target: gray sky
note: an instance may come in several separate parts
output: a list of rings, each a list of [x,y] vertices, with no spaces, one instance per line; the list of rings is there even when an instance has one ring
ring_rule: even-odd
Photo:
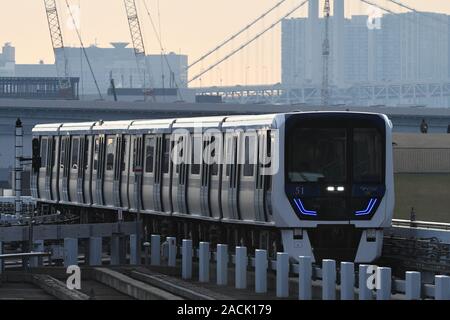
[[[189,55],[191,61],[223,40],[279,1],[274,0],[146,0],[151,9],[154,18],[158,25],[158,14],[157,5],[160,1],[160,10],[162,35],[166,50]],[[43,0],[1,0],[0,21],[0,43],[11,42],[16,48],[16,58],[18,63],[37,63],[40,58],[49,63],[53,63],[53,56],[44,8]],[[221,78],[223,82],[233,82],[278,81],[280,64],[279,39],[280,27],[266,34],[263,40],[256,43],[248,50],[203,79],[204,83],[214,82],[218,84]],[[122,0],[69,0],[70,5],[80,5],[81,28],[85,45],[96,43],[100,46],[105,46],[114,41],[129,41],[129,33]],[[403,0],[404,3],[421,10],[450,13],[450,0]],[[240,41],[233,42],[233,47],[250,38],[259,30],[266,27],[301,0],[287,0],[285,5],[257,26],[253,32],[245,33]],[[70,25],[64,0],[58,0],[66,45],[79,46],[73,29]],[[148,53],[156,53],[160,50],[143,7],[140,12],[144,31]],[[346,14],[366,14],[369,8],[357,0],[347,0]],[[397,11],[398,7],[383,0],[373,0]],[[307,11],[306,5],[293,16],[303,16]],[[204,64],[203,69],[218,58],[217,54]],[[225,54],[230,50],[223,50],[220,54]],[[190,74],[200,70],[200,66]],[[144,0],[135,0],[139,3]]]

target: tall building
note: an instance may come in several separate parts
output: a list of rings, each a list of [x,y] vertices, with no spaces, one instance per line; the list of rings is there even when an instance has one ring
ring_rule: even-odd
[[[330,81],[332,85],[343,88],[362,83],[408,82],[412,83],[427,82],[441,82],[450,80],[450,17],[444,14],[430,13],[410,13],[386,14],[381,17],[377,24],[371,26],[368,15],[356,15],[348,19],[344,17],[345,7],[344,0],[334,0],[330,28],[331,48],[330,55]],[[319,18],[317,0],[310,2],[309,18],[299,18],[287,19],[282,22],[282,83],[291,86],[320,85],[322,71],[320,67],[322,59],[321,45],[323,41],[324,29],[323,19]]]
[[[4,45],[0,54],[0,77],[7,77],[14,76],[15,53],[15,48],[9,43],[4,44]]]

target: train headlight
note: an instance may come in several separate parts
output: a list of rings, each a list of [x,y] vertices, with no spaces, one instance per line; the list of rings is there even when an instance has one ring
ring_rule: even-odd
[[[337,189],[338,192],[343,192],[345,190],[344,186],[338,186]]]
[[[335,191],[335,187],[333,186],[329,186],[325,189],[330,192],[334,192]]]

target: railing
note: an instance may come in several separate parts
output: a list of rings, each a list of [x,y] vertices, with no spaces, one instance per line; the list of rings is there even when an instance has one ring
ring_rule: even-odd
[[[415,221],[399,219],[393,219],[392,221],[392,225],[394,226],[411,227],[418,228],[431,229],[446,230],[450,230],[450,223],[431,222],[423,221]]]

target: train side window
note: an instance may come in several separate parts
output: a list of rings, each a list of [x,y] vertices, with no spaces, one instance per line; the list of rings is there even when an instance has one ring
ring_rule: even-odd
[[[41,158],[41,168],[42,168],[46,167],[47,161],[48,143],[48,142],[47,138],[42,138],[41,141],[41,152],[40,150]]]
[[[227,140],[226,147],[225,145],[226,150],[225,157],[226,157],[225,161],[226,165],[226,176],[229,177],[231,172],[231,168],[233,161],[233,156],[234,158],[233,151],[233,137],[228,137]]]
[[[72,154],[71,161],[71,168],[74,169],[78,169],[78,164],[79,146],[79,138],[73,138],[72,143],[72,147],[71,156]]]
[[[122,140],[121,158],[121,172],[126,171],[127,167],[127,162],[125,158],[127,154],[127,138],[125,137],[123,137]]]
[[[152,135],[151,137],[146,137],[145,142],[145,172],[148,173],[153,173],[154,159],[155,143],[155,139]]]
[[[169,172],[170,151],[170,136],[168,135],[164,137],[163,154],[162,172],[166,174]]]
[[[201,159],[201,152],[196,151],[200,148],[201,149],[202,142],[201,138],[202,137],[197,135],[193,137],[193,144],[191,148],[191,174],[195,175],[199,175],[200,173]]]
[[[244,146],[244,151],[245,159],[244,168],[243,172],[244,176],[253,176],[254,170],[254,163],[255,159],[254,152],[254,137],[246,136],[245,135]]]
[[[218,170],[219,166],[218,161],[214,161],[213,165],[212,163],[211,166],[211,175],[216,176],[218,175]],[[210,157],[213,159],[215,159],[216,155],[216,150],[215,148],[211,148]],[[216,139],[215,136],[211,136],[210,145],[215,143]]]
[[[64,164],[66,151],[66,146],[67,140],[66,138],[62,138],[61,144],[60,159],[59,158],[60,168],[62,169],[64,168]]]
[[[90,164],[89,163],[89,156],[91,153],[92,152],[91,147],[91,137],[89,136],[90,137],[86,137],[85,141],[85,145],[84,152],[85,150],[83,157],[84,155],[84,166],[85,170],[88,170]]]
[[[114,150],[115,152],[114,145],[114,138],[112,137],[107,137],[106,146],[106,170],[108,171],[112,171],[114,166]]]
[[[99,137],[96,137],[94,143],[94,159],[93,170],[98,170],[98,164],[99,150],[99,146],[100,140],[99,142]]]

